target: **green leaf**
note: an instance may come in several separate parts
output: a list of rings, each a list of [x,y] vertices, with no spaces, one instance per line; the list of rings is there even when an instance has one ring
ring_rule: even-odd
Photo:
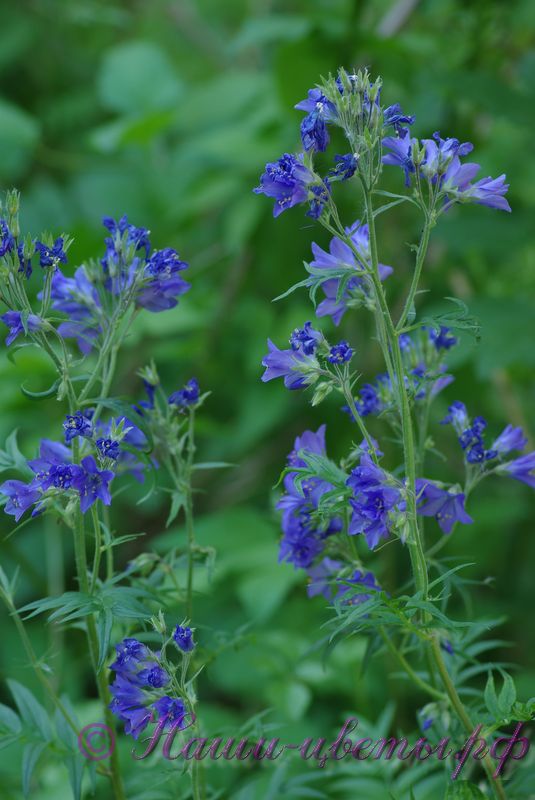
[[[98,615],[96,624],[97,630],[99,650],[99,654],[97,667],[97,671],[100,671],[105,662],[109,647],[113,622],[113,615],[110,609],[105,608]]]
[[[513,678],[506,672],[502,672],[504,683],[498,699],[499,705],[503,715],[509,715],[517,697],[516,688]]]
[[[31,156],[39,138],[39,126],[37,121],[25,111],[12,104],[0,99],[0,149],[2,156],[0,163],[0,178],[10,179],[19,175],[25,170]]]
[[[482,798],[486,800],[486,795],[474,784],[468,781],[454,781],[456,782],[449,785],[444,796],[444,800],[478,800]]]
[[[24,796],[28,797],[30,792],[31,778],[40,756],[47,745],[44,743],[32,743],[25,746],[22,759],[22,787]]]
[[[82,785],[83,773],[85,765],[85,761],[80,754],[74,754],[66,756],[65,760],[65,765],[67,769],[69,780],[73,795],[74,800],[81,800],[82,796]]]
[[[20,388],[22,393],[29,398],[38,400],[47,398],[55,395],[61,383],[60,379],[57,379],[48,389],[40,392],[31,391],[25,388],[24,384],[21,384]]]
[[[165,52],[154,43],[146,41],[131,41],[117,46],[106,53],[98,79],[98,91],[103,105],[114,111],[137,115],[146,112],[175,107],[182,91],[182,87],[173,67]]]
[[[7,684],[13,696],[21,717],[23,721],[33,729],[38,731],[42,738],[47,742],[52,741],[53,735],[51,725],[47,714],[45,710],[32,693],[25,687],[14,680],[8,679]]]
[[[180,510],[185,504],[186,497],[184,493],[177,490],[172,492],[172,496],[171,505],[168,517],[166,523],[166,529],[170,525],[177,516]]]
[[[15,734],[20,733],[22,728],[21,722],[19,716],[10,707],[0,704],[0,726]]]
[[[497,720],[501,718],[500,708],[498,698],[496,692],[494,678],[492,672],[489,673],[484,693],[484,697],[487,708],[493,717]]]
[[[230,468],[236,465],[229,462],[222,462],[215,461],[213,462],[203,462],[197,463],[193,465],[193,470],[200,470],[215,469]]]

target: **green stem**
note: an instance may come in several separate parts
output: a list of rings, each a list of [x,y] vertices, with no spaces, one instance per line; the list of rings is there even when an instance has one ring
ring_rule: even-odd
[[[426,212],[426,217],[424,226],[417,252],[413,276],[410,288],[405,303],[404,307],[396,328],[399,333],[402,330],[412,309],[420,278],[428,247],[431,228],[432,227],[431,220],[433,212],[431,208],[430,212]]]
[[[440,649],[440,645],[437,638],[433,637],[431,641],[431,650],[439,673],[453,708],[461,721],[467,733],[470,735],[474,732],[475,726],[466,711],[448,672]],[[490,785],[497,800],[506,800],[506,795],[502,784],[500,778],[494,776],[495,765],[487,754],[482,762],[489,781]]]
[[[95,544],[94,557],[90,590],[90,594],[94,593],[99,572],[101,556],[101,529],[96,504],[94,504],[91,509],[95,538]]]
[[[12,600],[4,591],[0,589],[0,594],[14,621],[21,641],[34,671],[48,697],[50,697],[70,727],[77,736],[79,732],[76,723],[56,693],[54,687],[43,670],[36,655],[23,623],[17,610],[16,609]]]
[[[109,691],[105,673],[98,669],[98,637],[95,619],[93,614],[89,614],[86,619],[86,629],[90,656],[97,685],[98,692],[104,713],[105,723],[111,730],[115,732],[114,718],[108,706],[110,701]],[[90,589],[87,572],[87,561],[86,557],[84,524],[82,512],[78,508],[74,536],[76,568],[80,589],[84,594],[90,594]],[[117,751],[114,747],[110,757],[110,765],[111,771],[110,778],[113,788],[115,800],[126,800],[120,769]]]
[[[411,678],[413,682],[417,685],[424,691],[435,699],[443,701],[447,697],[444,693],[439,691],[424,680],[415,672],[400,650],[394,644],[383,626],[379,627],[379,633],[386,645],[388,649]]]
[[[406,501],[409,535],[407,541],[416,588],[424,601],[428,599],[428,578],[426,558],[423,549],[417,520],[415,487],[416,465],[413,425],[407,390],[405,384],[405,375],[399,342],[399,330],[395,330],[379,277],[376,234],[371,197],[366,190],[364,193],[369,234],[372,272],[372,277],[379,305],[379,316],[383,317],[387,348],[393,355],[394,380],[393,385],[399,397],[405,467],[407,496]],[[437,639],[433,637],[431,644],[433,658],[453,708],[467,731],[472,734],[474,727],[458,695],[447,671]],[[484,766],[494,793],[498,800],[506,800],[500,780],[493,778],[493,765],[485,761]],[[417,284],[413,282],[411,289],[414,295],[417,289]],[[429,615],[424,613],[423,618],[424,624],[429,621]]]

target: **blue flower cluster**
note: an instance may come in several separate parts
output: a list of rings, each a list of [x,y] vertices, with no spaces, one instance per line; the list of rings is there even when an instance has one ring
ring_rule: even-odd
[[[62,338],[75,338],[82,354],[89,354],[101,336],[117,325],[121,316],[131,306],[154,312],[164,311],[177,305],[178,298],[191,287],[182,277],[182,272],[189,267],[171,247],[151,252],[148,230],[133,226],[124,215],[118,222],[106,216],[102,222],[111,234],[105,240],[106,252],[99,264],[90,263],[78,268],[72,277],[65,276],[59,266],[67,262],[64,237],[59,237],[50,245],[35,240],[32,245],[32,253],[38,254],[40,265],[51,273],[50,294],[53,309],[66,315],[66,319],[58,325],[57,331]],[[25,255],[24,246],[17,243],[9,228],[7,221],[3,218],[0,222],[0,258],[16,253],[19,263],[18,272],[29,278],[32,273],[31,256]],[[37,315],[11,310],[0,317],[10,330],[5,343],[10,344],[20,335],[36,331],[43,327],[43,321]],[[44,291],[38,297],[44,298]]]
[[[473,150],[473,146],[470,142],[462,143],[456,138],[443,139],[438,132],[434,133],[432,139],[425,139],[420,142],[416,138],[411,138],[409,129],[400,127],[396,136],[383,138],[383,146],[388,152],[382,158],[384,164],[402,167],[405,177],[405,186],[410,185],[412,175],[418,175],[431,184],[444,200],[444,209],[455,203],[476,203],[500,210],[512,211],[505,197],[509,187],[504,174],[494,179],[489,177],[481,179],[474,183],[471,182],[481,168],[478,163],[462,163],[461,159]]]
[[[416,401],[432,399],[455,379],[446,372],[447,366],[442,360],[444,351],[447,351],[458,342],[447,327],[442,326],[438,331],[432,328],[424,328],[414,338],[404,333],[399,337],[405,373],[405,384]],[[375,415],[395,409],[395,392],[388,374],[380,374],[370,383],[364,384],[359,395],[355,399],[355,405],[361,417]],[[349,407],[345,406],[344,410],[351,414]]]
[[[334,165],[322,179],[314,170],[312,161],[314,152],[325,152],[330,141],[328,125],[333,124],[343,128],[354,150],[354,138],[346,129],[347,104],[354,100],[357,104],[350,115],[353,127],[363,132],[366,128],[376,130],[391,127],[397,132],[405,130],[402,126],[413,124],[414,117],[403,113],[398,103],[383,109],[380,105],[381,87],[379,83],[370,83],[367,74],[348,74],[341,69],[335,80],[330,82],[333,96],[327,97],[327,89],[316,88],[309,90],[307,97],[295,105],[296,109],[307,112],[300,125],[300,130],[303,152],[296,155],[285,153],[278,161],[268,163],[260,179],[260,184],[254,191],[275,199],[273,211],[275,217],[293,206],[309,202],[308,216],[318,219],[330,200],[331,185],[332,181],[346,181],[354,175],[358,167],[359,153],[352,152],[334,157]]]
[[[111,505],[110,483],[117,474],[129,472],[139,481],[144,481],[145,466],[138,454],[147,449],[147,439],[144,433],[126,417],[115,418],[106,423],[99,420],[94,426],[90,409],[67,416],[63,424],[66,444],[46,439],[41,440],[38,458],[27,461],[27,465],[35,476],[29,484],[18,480],[8,480],[0,485],[0,493],[8,498],[3,511],[19,520],[27,509],[33,506],[32,517],[44,511],[44,501],[64,495],[68,498],[73,495],[78,496],[82,513],[87,512],[98,499],[105,505]],[[70,445],[77,436],[88,443],[82,450],[80,464],[73,463],[73,454]],[[109,436],[112,429],[121,429],[121,443]]]
[[[345,231],[351,241],[351,246],[336,236],[331,239],[328,253],[315,243],[311,243],[314,259],[309,265],[315,277],[322,276],[323,280],[321,286],[326,298],[317,305],[316,312],[317,317],[330,316],[335,324],[339,325],[348,308],[353,305],[370,303],[371,293],[370,279],[366,276],[370,269],[369,227],[358,219]],[[379,264],[379,275],[381,280],[385,280],[394,271],[390,266]],[[340,292],[341,273],[345,273],[343,288]],[[337,273],[338,277],[329,277]],[[350,274],[349,280],[346,273]]]
[[[326,557],[321,560],[318,564],[308,570],[309,582],[307,593],[310,598],[322,594],[328,600],[334,599],[340,601],[344,605],[349,605],[353,606],[362,604],[371,598],[374,592],[383,591],[372,572],[365,573],[356,569],[350,577],[341,578],[344,566],[342,562]],[[358,587],[358,591],[354,592],[353,587]],[[362,587],[371,591],[362,591]]]
[[[119,308],[121,303],[131,303],[152,312],[160,312],[176,306],[181,295],[191,287],[180,275],[189,265],[181,260],[175,250],[168,248],[150,253],[150,243],[147,230],[130,224],[125,215],[117,222],[109,218],[104,218],[103,222],[112,235],[105,240],[106,252],[101,262],[100,270],[90,266],[79,267],[72,278],[67,278],[58,268],[54,273],[51,286],[52,308],[67,315],[68,320],[59,325],[58,332],[65,338],[75,338],[82,353],[88,354],[101,334],[117,321],[109,308]]]
[[[387,473],[383,469],[373,462],[369,454],[363,453],[360,459],[360,463],[351,473],[347,481],[347,485],[352,491],[350,502],[352,514],[348,530],[349,535],[364,534],[368,545],[371,549],[375,548],[382,538],[388,538],[392,529],[398,525],[403,518],[403,502],[402,487]]]
[[[491,465],[492,470],[500,474],[506,474],[535,488],[535,452],[526,454],[504,464],[503,459],[515,451],[522,451],[526,446],[528,441],[521,428],[508,424],[502,432],[492,443],[490,449],[486,449],[483,434],[487,426],[486,420],[480,416],[470,419],[466,406],[460,401],[456,401],[448,407],[448,415],[442,420],[442,424],[452,424],[458,436],[458,440],[463,450],[466,461],[471,465],[479,465],[485,469],[487,462],[500,462]]]
[[[299,472],[289,471],[284,478],[284,485],[286,492],[277,504],[277,508],[283,512],[281,522],[283,534],[280,546],[279,561],[288,561],[298,568],[308,569],[324,549],[326,540],[331,534],[339,532],[342,528],[341,520],[337,518],[320,521],[316,512],[321,498],[325,493],[333,489],[331,484],[318,478],[314,478],[298,481]],[[288,467],[299,468],[307,467],[302,455],[306,453],[326,456],[324,424],[316,432],[306,431],[295,439],[294,449],[288,458]]]
[[[158,654],[153,653],[147,646],[133,638],[126,638],[116,646],[116,658],[109,668],[115,672],[115,679],[110,688],[112,700],[109,706],[114,715],[124,723],[124,731],[136,740],[150,722],[157,722],[161,730],[186,728],[187,710],[182,699],[170,696],[164,690],[170,684],[171,679],[168,673],[159,662]]]

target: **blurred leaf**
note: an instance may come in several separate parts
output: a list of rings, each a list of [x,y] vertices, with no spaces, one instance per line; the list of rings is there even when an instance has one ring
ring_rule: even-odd
[[[163,50],[155,44],[147,41],[133,41],[118,45],[107,53],[103,60],[98,80],[98,88],[101,101],[108,108],[114,111],[137,114],[141,112],[171,107],[178,101],[181,91],[181,85],[172,65]]]

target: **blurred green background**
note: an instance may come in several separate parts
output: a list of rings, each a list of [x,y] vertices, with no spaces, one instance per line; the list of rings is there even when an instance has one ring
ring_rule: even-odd
[[[266,161],[299,148],[300,113],[292,109],[321,76],[339,67],[367,66],[384,78],[384,99],[416,114],[415,135],[428,137],[435,130],[473,142],[482,175],[508,174],[512,215],[477,207],[454,209],[434,233],[419,306],[423,312],[437,311],[452,294],[463,299],[483,326],[479,344],[466,335],[451,359],[458,379],[438,400],[433,421],[441,419],[449,402],[462,398],[473,414],[484,414],[494,435],[508,422],[524,426],[533,446],[535,249],[535,164],[532,141],[535,122],[535,7],[532,1],[436,0],[432,2],[331,0],[192,0],[140,2],[24,0],[0,3],[0,179],[3,190],[15,186],[22,190],[22,226],[36,236],[44,229],[72,234],[71,265],[103,251],[102,215],[128,215],[132,223],[150,228],[154,246],[173,246],[190,265],[191,291],[171,313],[141,315],[121,360],[115,391],[137,397],[141,387],[135,371],[154,357],[169,393],[194,374],[211,394],[198,420],[201,459],[234,462],[230,470],[202,473],[197,503],[199,538],[219,551],[211,584],[204,572],[199,580],[198,625],[212,641],[248,625],[241,645],[224,653],[208,670],[200,685],[201,704],[207,725],[238,727],[265,708],[286,741],[334,732],[349,712],[376,721],[392,698],[398,701],[393,729],[412,730],[422,698],[391,674],[394,666],[385,655],[363,677],[360,672],[366,642],[355,637],[342,644],[323,667],[322,649],[315,648],[329,614],[322,599],[307,600],[302,576],[277,562],[278,525],[271,492],[295,435],[326,420],[329,452],[340,457],[354,431],[334,399],[312,410],[303,394],[259,381],[268,335],[281,346],[291,329],[313,315],[304,292],[272,305],[271,299],[304,277],[303,260],[309,260],[311,240],[326,246],[329,237],[298,208],[273,221],[270,202],[251,194]],[[496,655],[520,666],[521,698],[534,694],[534,495],[526,486],[503,479],[485,483],[469,503],[476,524],[456,532],[445,553],[476,562],[469,576],[487,584],[473,588],[473,608],[456,607],[459,615],[509,616],[497,635],[513,644]],[[39,391],[51,383],[47,364],[32,350],[20,352],[13,366],[2,347],[0,360],[2,394],[1,441],[17,427],[22,450],[30,456],[42,432],[59,439],[63,410],[53,399],[35,403],[22,396],[20,383]],[[11,518],[0,518],[2,563],[8,574],[21,565],[19,605],[65,585],[75,589],[67,535],[61,534],[67,553],[64,571],[57,554],[58,534],[36,520],[8,540]],[[119,534],[145,531],[146,537],[120,549],[124,564],[140,552],[183,542],[179,525],[164,533],[167,497],[162,493],[136,508],[136,487],[119,498],[113,512]],[[36,649],[63,669],[62,683],[86,722],[96,714],[82,635],[70,635],[61,656],[43,623],[30,625]],[[418,222],[411,209],[379,217],[381,260],[396,267],[388,292],[399,299],[408,279]],[[368,316],[357,312],[341,328],[356,343],[359,369],[368,380],[382,367]],[[5,618],[0,664],[3,673],[35,686],[11,622]],[[460,451],[451,432],[436,425],[435,440],[447,460],[429,459],[428,477],[460,478]],[[225,797],[262,798],[269,777],[245,776],[251,787],[238,794],[237,769],[216,770]],[[68,798],[66,774],[53,763],[46,765],[31,797]],[[381,558],[382,582],[391,590],[409,575],[405,555],[389,547]],[[18,759],[3,758],[0,776],[5,798],[19,798]],[[360,199],[353,185],[338,193],[347,225],[359,216]],[[401,172],[387,170],[387,189],[401,189]],[[364,788],[362,773],[347,784],[347,792]],[[366,797],[383,797],[369,782]],[[332,797],[346,797],[342,786]]]

